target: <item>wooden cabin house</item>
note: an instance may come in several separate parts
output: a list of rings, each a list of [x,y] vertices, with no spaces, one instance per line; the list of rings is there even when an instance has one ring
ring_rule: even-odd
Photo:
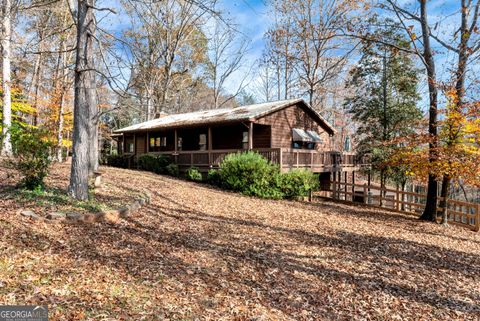
[[[119,154],[131,155],[133,160],[136,156],[146,153],[167,154],[182,170],[194,165],[203,171],[217,167],[227,154],[245,150],[254,150],[281,167],[282,172],[294,168],[305,168],[318,173],[333,173],[341,171],[352,171],[358,167],[353,153],[343,153],[332,150],[332,138],[335,134],[335,129],[313,109],[301,99],[295,99],[243,106],[235,108],[208,110],[188,113],[169,115],[120,129],[115,131]]]

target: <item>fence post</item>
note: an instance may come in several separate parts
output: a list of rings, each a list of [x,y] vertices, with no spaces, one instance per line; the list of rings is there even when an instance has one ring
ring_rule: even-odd
[[[355,171],[352,171],[352,203],[355,199]]]
[[[344,196],[346,202],[348,197],[347,195],[349,194],[347,194],[348,192],[348,187],[347,183],[348,179],[348,172],[345,172],[344,176],[345,180],[344,184],[345,182],[344,190],[345,194]]]
[[[334,177],[332,187],[332,198],[335,199],[336,199],[336,175],[334,175]]]
[[[364,183],[363,187],[364,203],[367,204],[368,202],[367,197],[368,199],[367,185],[368,184]]]
[[[400,211],[400,199],[399,186],[397,183],[396,188],[396,210],[399,211]]]
[[[477,204],[476,208],[476,212],[475,225],[474,231],[477,232],[480,230],[480,204]]]

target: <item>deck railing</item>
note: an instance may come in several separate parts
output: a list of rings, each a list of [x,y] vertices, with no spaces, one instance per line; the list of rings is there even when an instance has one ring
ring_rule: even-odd
[[[293,168],[326,169],[333,170],[337,168],[348,168],[360,166],[365,162],[359,161],[354,153],[343,153],[327,151],[323,152],[312,150],[289,149],[275,148],[255,148],[254,151],[260,154],[275,164],[279,164],[284,171]],[[228,154],[245,151],[240,149],[227,149],[223,150],[182,151],[177,151],[151,152],[154,154],[161,154],[170,156],[174,162],[180,166],[217,167]]]

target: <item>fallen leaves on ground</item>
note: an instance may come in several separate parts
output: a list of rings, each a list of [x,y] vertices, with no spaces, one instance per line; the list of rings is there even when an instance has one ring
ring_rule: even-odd
[[[152,193],[152,202],[134,215],[117,223],[71,224],[34,223],[16,214],[19,206],[12,200],[0,200],[0,304],[48,304],[52,320],[363,320],[471,320],[480,318],[480,234],[457,227],[444,228],[430,223],[420,222],[412,217],[364,207],[358,207],[328,202],[309,204],[297,202],[261,200],[219,190],[206,186],[144,172],[106,168],[105,180],[108,185],[115,186],[119,199],[147,190]],[[68,165],[57,165],[48,183],[65,189],[68,182]]]

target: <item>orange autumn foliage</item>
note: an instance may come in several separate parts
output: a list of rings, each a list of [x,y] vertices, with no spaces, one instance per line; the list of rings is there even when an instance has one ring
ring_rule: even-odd
[[[399,150],[389,161],[396,165],[406,165],[409,169],[408,174],[419,179],[423,179],[429,174],[434,174],[440,181],[445,175],[456,181],[461,181],[467,185],[480,186],[480,101],[459,104],[455,90],[449,90],[445,93],[448,101],[445,109],[440,111],[444,118],[439,122],[438,147],[434,150],[435,156],[433,161],[429,161],[429,153],[428,144],[431,140],[426,127],[420,128],[416,134],[397,140],[402,146]]]

